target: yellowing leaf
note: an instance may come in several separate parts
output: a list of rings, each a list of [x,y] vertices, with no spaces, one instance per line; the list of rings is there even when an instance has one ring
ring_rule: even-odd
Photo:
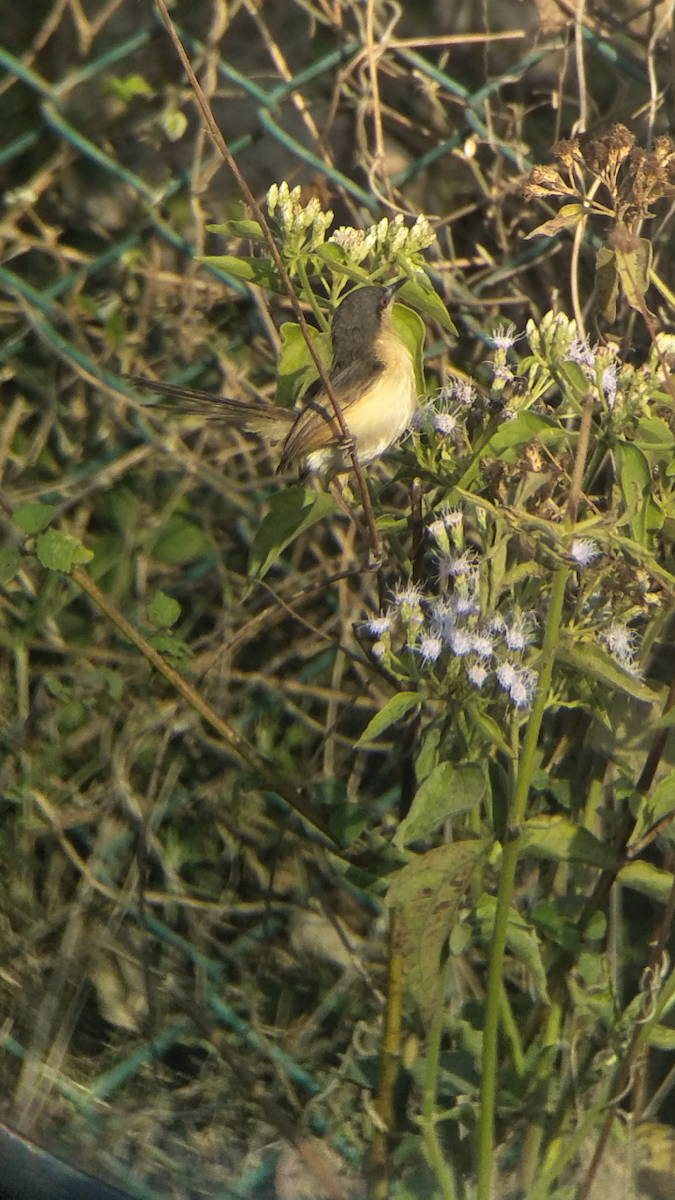
[[[388,890],[386,904],[394,913],[394,950],[401,955],[404,986],[412,993],[426,1023],[432,1020],[437,998],[441,951],[457,919],[464,894],[477,861],[484,851],[486,844],[478,839],[450,844],[432,849],[405,866],[395,877]]]
[[[652,243],[646,238],[640,238],[630,233],[623,225],[618,224],[611,233],[611,246],[615,253],[616,267],[622,290],[629,305],[635,310],[643,314],[646,310],[645,294],[649,285],[649,276],[652,260]]]
[[[585,216],[587,211],[582,204],[577,203],[564,205],[556,216],[540,225],[525,235],[525,240],[540,236],[552,236],[566,229],[574,229]]]

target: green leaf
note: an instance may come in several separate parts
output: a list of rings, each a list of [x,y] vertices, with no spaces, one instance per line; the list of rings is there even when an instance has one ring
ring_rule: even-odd
[[[502,458],[506,461],[513,461],[521,448],[535,441],[550,444],[565,441],[568,435],[557,420],[531,411],[523,411],[516,418],[502,423],[499,428],[486,444],[481,453],[480,457],[475,459],[459,482],[459,487],[466,488],[480,475],[480,460],[486,457]]]
[[[607,929],[607,920],[606,915],[602,912],[596,912],[591,915],[585,929],[585,937],[589,940],[600,940],[605,937]]]
[[[116,96],[126,104],[135,96],[143,96],[152,97],[155,93],[147,80],[139,74],[131,74],[124,77],[110,76],[104,80],[103,86],[105,91]]]
[[[423,738],[422,745],[415,762],[415,774],[418,785],[422,783],[431,773],[438,763],[441,734],[441,728],[437,725],[431,727]]]
[[[147,608],[147,615],[152,622],[161,627],[169,628],[179,619],[181,612],[181,606],[177,601],[160,590],[155,595]]]
[[[400,529],[404,529],[408,527],[409,522],[407,516],[397,516],[392,513],[384,513],[376,518],[375,524],[377,529],[382,531]]]
[[[81,701],[75,700],[71,700],[62,707],[58,719],[58,726],[60,734],[67,735],[81,726],[86,714],[86,710],[84,705]]]
[[[530,911],[530,918],[534,926],[559,945],[568,950],[575,951],[579,948],[580,938],[577,926],[561,912],[560,906],[553,898],[538,902]]]
[[[616,257],[613,249],[604,245],[598,252],[596,260],[595,283],[599,306],[606,319],[612,324],[616,319],[617,305],[619,293],[619,280],[616,265]]]
[[[619,883],[665,905],[670,897],[673,884],[673,873],[661,869],[646,861],[639,859],[622,867],[618,874],[617,879]]]
[[[506,743],[501,727],[495,719],[480,708],[478,704],[467,704],[464,709],[468,719],[481,736],[481,740],[491,746],[495,746],[509,758],[513,758],[513,748]]]
[[[618,860],[614,852],[585,828],[562,817],[540,815],[526,821],[522,827],[521,842],[523,857],[551,859],[555,861],[577,862],[609,870],[616,869]]]
[[[404,691],[398,693],[388,701],[382,709],[371,720],[363,733],[355,744],[355,748],[359,748],[373,740],[392,725],[398,721],[407,713],[421,703],[421,698],[417,692]]]
[[[13,579],[21,569],[23,564],[23,557],[19,550],[15,547],[10,546],[0,550],[0,583],[6,583]]]
[[[162,630],[152,635],[149,639],[150,644],[160,653],[166,657],[172,659],[178,664],[193,657],[193,653],[186,643],[174,636],[171,632]]]
[[[69,572],[73,565],[88,563],[93,557],[93,552],[87,549],[77,538],[56,529],[49,529],[38,537],[36,544],[36,554],[42,565],[48,569]]]
[[[549,443],[564,440],[568,433],[562,428],[557,420],[531,411],[526,411],[518,414],[515,419],[504,422],[486,444],[484,453],[500,457],[506,449],[519,449],[535,440]]]
[[[587,214],[587,209],[580,203],[564,205],[556,216],[548,220],[525,235],[525,240],[540,236],[552,236],[566,229],[574,229]]]
[[[231,236],[257,242],[266,243],[266,239],[261,227],[257,221],[243,219],[241,220],[231,220],[221,224],[206,225],[206,227],[209,232]]]
[[[574,361],[568,360],[559,364],[557,371],[562,376],[565,383],[571,390],[576,398],[579,400],[583,399],[589,391],[589,381],[580,365]]]
[[[329,266],[332,272],[337,275],[343,275],[356,282],[371,282],[367,271],[350,260],[344,248],[335,243],[326,242],[312,250],[311,258]]]
[[[583,674],[594,678],[615,690],[628,694],[645,703],[653,704],[657,698],[650,688],[638,678],[628,673],[605,651],[600,647],[586,642],[573,641],[569,636],[563,635],[556,645],[556,660],[576,669]]]
[[[271,258],[265,257],[235,256],[223,255],[221,256],[196,256],[195,260],[217,268],[229,275],[252,282],[260,284],[270,291],[278,293],[282,291],[282,286],[275,266]]]
[[[317,378],[317,370],[300,327],[293,322],[284,322],[280,329],[282,345],[277,367],[277,389],[275,402],[280,406],[289,407],[300,397],[312,381]],[[310,327],[310,336],[323,364],[328,368],[331,360],[331,346],[329,333],[319,333]]]
[[[640,798],[640,805],[635,826],[631,838],[631,843],[638,843],[652,827],[675,810],[675,771],[671,771],[665,778],[660,781],[650,796]]]
[[[56,511],[56,506],[38,503],[26,503],[18,506],[13,515],[14,522],[27,535],[35,534],[43,531],[48,526]]]
[[[180,140],[186,131],[188,123],[186,115],[179,109],[172,107],[168,107],[163,114],[161,120],[162,127],[168,139],[173,142]]]
[[[650,417],[642,417],[637,421],[636,436],[636,441],[644,444],[646,450],[660,450],[671,451],[675,443],[675,436],[666,422],[660,417],[652,416]]]
[[[409,843],[423,837],[432,832],[450,816],[471,810],[478,806],[485,795],[486,783],[484,770],[476,764],[462,764],[456,767],[451,762],[443,762],[434,768],[417,790],[409,812],[397,829],[393,842],[396,848],[401,849]]]
[[[536,931],[513,907],[509,911],[507,926],[507,945],[512,954],[526,965],[530,972],[539,996],[544,1002],[548,1003],[547,981]],[[496,906],[496,897],[485,894],[481,898],[477,907],[476,916],[484,926],[483,934],[486,941],[492,936]]]
[[[329,831],[339,845],[346,848],[354,843],[369,823],[369,814],[362,806],[347,802],[337,806],[331,814],[329,820]]]
[[[651,1046],[663,1051],[672,1052],[675,1048],[675,1029],[669,1028],[661,1024],[657,1024],[650,1027],[647,1037],[647,1043]]]
[[[422,320],[417,313],[403,305],[395,304],[392,311],[392,320],[394,329],[406,346],[412,357],[418,394],[424,394],[425,388],[423,351],[424,351],[425,328]]]
[[[458,336],[458,331],[453,323],[447,308],[426,275],[419,273],[402,285],[398,293],[403,301],[412,305],[425,315],[436,321],[451,334]]]
[[[645,545],[647,508],[652,486],[652,475],[649,463],[644,453],[631,442],[617,440],[614,451],[616,461],[618,480],[630,520],[631,534],[640,545]]]
[[[323,518],[339,510],[337,503],[328,493],[314,491],[310,488],[299,486],[287,488],[270,498],[270,511],[263,520],[252,541],[249,559],[249,576],[258,580],[264,576],[284,549],[294,538]]]
[[[427,1024],[431,1021],[437,1002],[441,952],[457,920],[464,894],[477,861],[484,851],[486,844],[478,839],[446,845],[430,850],[402,868],[394,878],[387,893],[386,904],[395,914],[393,942],[395,950],[401,955],[403,983],[414,997]]]
[[[169,519],[154,545],[152,553],[158,561],[171,564],[185,563],[210,553],[211,547],[205,534],[197,525],[178,514],[174,514]]]

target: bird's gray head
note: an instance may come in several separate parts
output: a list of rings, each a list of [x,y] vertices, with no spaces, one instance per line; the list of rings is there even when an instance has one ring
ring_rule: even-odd
[[[374,344],[391,309],[396,290],[406,279],[402,279],[389,286],[368,286],[352,290],[343,300],[337,309],[332,321],[331,334],[334,367],[341,368],[360,358],[366,358],[372,354]]]

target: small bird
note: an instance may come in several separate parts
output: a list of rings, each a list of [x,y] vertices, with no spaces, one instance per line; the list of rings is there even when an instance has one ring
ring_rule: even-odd
[[[391,318],[394,295],[405,279],[386,286],[366,286],[351,290],[338,307],[331,323],[332,361],[329,378],[355,446],[360,466],[380,456],[405,432],[416,408],[417,392],[412,356],[395,330]],[[206,413],[212,418],[233,421],[258,434],[271,444],[283,442],[278,473],[297,463],[302,472],[330,476],[349,470],[352,464],[333,406],[319,381],[298,411],[240,401],[127,375],[132,383],[184,400],[181,411]]]

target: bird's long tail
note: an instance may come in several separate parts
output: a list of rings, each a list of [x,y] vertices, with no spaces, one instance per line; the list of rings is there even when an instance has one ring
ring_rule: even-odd
[[[135,375],[125,375],[124,379],[143,390],[150,390],[171,398],[172,403],[158,404],[150,407],[162,407],[178,413],[200,415],[206,420],[236,423],[253,432],[261,434],[270,442],[282,441],[286,437],[297,414],[274,406],[242,401],[213,395],[204,391],[166,383]]]

